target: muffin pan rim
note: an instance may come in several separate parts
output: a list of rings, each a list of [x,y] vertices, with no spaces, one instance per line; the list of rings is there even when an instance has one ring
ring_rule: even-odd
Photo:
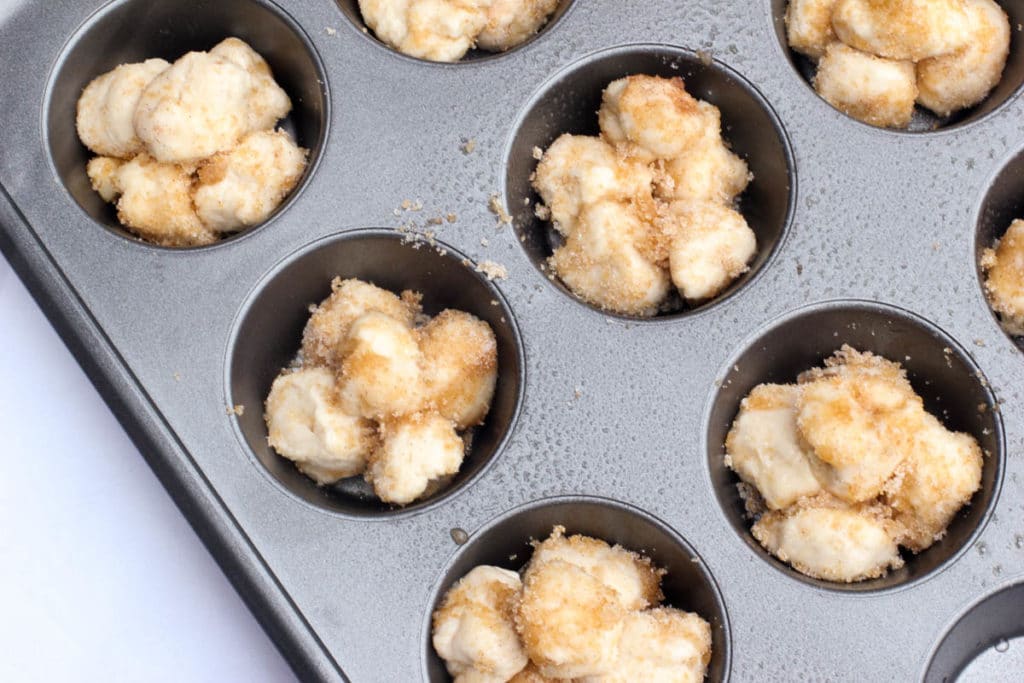
[[[289,27],[304,46],[318,77],[323,107],[320,133],[308,148],[309,154],[306,167],[296,185],[264,221],[223,236],[210,244],[189,246],[172,246],[155,243],[134,233],[124,226],[116,227],[98,221],[75,199],[61,175],[54,160],[52,141],[49,134],[49,124],[54,86],[71,53],[85,34],[107,15],[136,0],[105,0],[102,4],[84,18],[63,42],[47,71],[40,110],[39,128],[47,165],[55,185],[59,188],[63,199],[77,210],[88,222],[116,240],[131,244],[146,250],[150,249],[165,253],[206,253],[218,248],[237,244],[247,237],[276,222],[298,202],[318,170],[330,137],[332,117],[332,96],[327,67],[309,34],[292,14],[274,0],[247,0],[277,15]],[[293,104],[291,115],[295,110],[295,94],[288,92]],[[279,121],[274,123],[274,131],[279,126]],[[87,154],[97,156],[90,149]]]
[[[779,235],[757,270],[748,276],[744,273],[736,278],[725,288],[725,292],[694,308],[646,317],[627,314],[604,309],[577,296],[551,272],[545,272],[527,255],[537,276],[565,298],[593,314],[630,324],[653,325],[667,325],[695,319],[725,306],[756,285],[759,278],[773,266],[784,249],[794,227],[800,195],[796,156],[791,138],[781,117],[761,90],[740,72],[712,55],[707,65],[736,82],[767,115],[781,144],[788,177],[787,207]],[[645,42],[619,42],[578,56],[571,61],[563,64],[539,83],[520,106],[508,133],[501,153],[502,169],[498,193],[505,211],[511,213],[515,208],[511,202],[508,171],[517,139],[525,121],[534,108],[550,93],[553,85],[575,72],[605,57],[633,53],[674,53],[692,63],[703,61],[697,51],[677,44]],[[521,235],[519,226],[511,226],[517,235]],[[745,281],[740,283],[735,282],[744,277]]]
[[[762,324],[741,341],[715,374],[715,382],[708,391],[702,416],[701,451],[706,481],[711,490],[721,517],[746,548],[760,560],[790,580],[810,589],[828,591],[839,596],[863,599],[884,597],[891,594],[911,590],[936,578],[955,565],[980,538],[988,525],[1000,501],[1008,458],[1007,440],[1001,410],[991,409],[996,430],[994,437],[997,447],[996,453],[983,453],[983,465],[991,458],[995,463],[995,473],[988,502],[979,521],[963,543],[936,567],[925,574],[890,586],[860,588],[866,584],[885,579],[892,570],[883,577],[848,583],[819,579],[804,575],[770,553],[749,533],[752,523],[745,517],[746,534],[736,530],[721,498],[712,473],[712,451],[708,433],[712,426],[712,415],[720,394],[723,381],[758,341],[787,324],[816,313],[847,309],[889,314],[910,322],[943,342],[972,370],[990,405],[998,409],[998,400],[981,368],[957,339],[929,319],[911,310],[884,301],[850,298],[837,298],[810,302],[801,306],[787,310]],[[970,502],[958,511],[951,524],[974,503]],[[732,486],[739,482],[738,475],[730,471]],[[721,459],[725,454],[725,443],[719,445]],[[985,487],[984,482],[971,498],[983,492]],[[921,553],[925,554],[937,546],[933,545]]]
[[[388,522],[413,517],[433,511],[472,487],[485,476],[498,459],[503,455],[515,434],[525,401],[528,383],[527,368],[522,333],[515,316],[504,294],[480,272],[473,273],[497,300],[512,334],[519,369],[515,379],[518,389],[508,425],[486,462],[468,478],[451,489],[439,492],[422,500],[414,500],[406,506],[393,506],[389,509],[358,514],[313,503],[292,491],[271,473],[252,449],[237,420],[232,420],[232,430],[246,459],[289,499],[324,514],[339,517],[355,522]],[[365,238],[381,238],[402,242],[405,238],[391,229],[379,228],[352,228],[324,236],[296,249],[278,261],[260,277],[241,302],[231,323],[223,361],[225,406],[235,406],[232,385],[233,361],[242,325],[263,291],[286,269],[304,257],[332,244]],[[472,270],[465,262],[473,263],[464,253],[448,244],[435,239],[436,247],[448,251],[442,258],[458,259],[463,261],[462,267]],[[421,242],[420,248],[435,249]],[[301,344],[301,338],[296,338],[295,349]],[[262,416],[265,403],[259,405]],[[275,451],[277,458],[286,459]]]

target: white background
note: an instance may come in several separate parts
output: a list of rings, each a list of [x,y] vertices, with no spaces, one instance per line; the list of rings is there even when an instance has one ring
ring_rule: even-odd
[[[188,525],[5,260],[0,259],[0,513],[0,681],[293,681],[294,676]]]

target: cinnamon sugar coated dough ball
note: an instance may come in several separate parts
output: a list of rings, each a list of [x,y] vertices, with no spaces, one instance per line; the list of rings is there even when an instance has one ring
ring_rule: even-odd
[[[721,114],[715,105],[692,98],[681,79],[634,75],[611,82],[604,91],[598,117],[602,138],[565,134],[556,139],[542,155],[531,182],[545,203],[538,206],[537,216],[549,220],[564,239],[549,258],[549,265],[564,285],[585,302],[616,313],[647,317],[680,305],[680,298],[671,297],[672,284],[689,303],[700,303],[717,295],[746,270],[757,249],[756,236],[732,205],[752,179],[745,161],[730,151],[721,134]]]
[[[623,313],[645,316],[653,315],[668,293],[669,278],[664,269],[645,259],[640,252],[638,244],[647,229],[630,205],[611,201],[605,201],[585,207],[575,229],[568,237],[564,245],[556,249],[548,262],[568,288],[581,298],[602,308]]]
[[[967,0],[970,38],[965,46],[954,52],[917,62],[918,102],[941,116],[948,116],[955,111],[972,106],[982,101],[1000,81],[1009,53],[1011,32],[1008,17],[1001,7],[992,0]]]
[[[702,301],[715,297],[740,275],[748,270],[748,264],[756,252],[756,237],[741,214],[728,206],[711,202],[673,202],[669,207],[670,214],[675,218],[677,227],[669,254],[670,271],[673,283],[687,300]]]
[[[494,51],[508,50],[529,38],[543,26],[557,7],[559,0],[358,0],[362,17],[367,26],[382,42],[407,55],[432,61],[457,62],[473,47]]]
[[[455,584],[445,596],[441,606],[433,615],[433,646],[445,663],[450,674],[459,682],[507,681],[525,668],[529,661],[516,632],[513,611],[521,590],[521,580],[516,572],[491,566],[481,565],[473,569]]]
[[[917,61],[927,58],[950,53],[964,46],[969,40],[969,19],[965,0],[837,0],[832,16],[833,29],[840,40],[851,47],[888,59]]]
[[[76,127],[80,139],[91,151],[98,155],[129,159],[144,150],[143,144],[136,133],[133,122],[135,111],[144,90],[154,78],[171,65],[162,59],[150,59],[140,63],[124,64],[96,78],[87,85],[77,103]]]
[[[980,264],[986,276],[985,283],[985,291],[990,304],[995,312],[999,315],[1001,325],[1010,335],[1024,335],[1024,220],[1014,220],[1004,235],[990,248],[983,251]]]
[[[755,387],[741,403],[740,410],[726,439],[727,465],[737,473],[743,481],[755,487],[769,509],[777,510],[786,508],[801,498],[815,495],[821,491],[821,485],[815,477],[808,460],[807,446],[797,427],[796,403],[799,391],[795,385],[762,384]]]
[[[398,504],[407,504],[422,496],[432,481],[457,472],[465,456],[465,444],[458,435],[452,422],[434,413],[417,413],[397,418],[385,419],[381,424],[382,446],[372,454],[366,476],[372,485],[377,496],[383,501]]]
[[[662,607],[633,613],[627,616],[619,642],[619,655],[615,668],[609,673],[577,679],[580,683],[697,683],[704,680],[711,653],[711,629],[708,623],[695,614],[671,608]]]
[[[272,129],[291,109],[291,101],[275,81],[266,61],[242,40],[229,37],[207,52],[189,52],[171,64],[159,59],[122,65],[90,82],[78,100],[76,124],[81,141],[98,155],[85,168],[95,191],[107,202],[117,201],[119,223],[143,238],[165,246],[188,247],[212,243],[222,235],[265,221],[297,184],[306,166],[307,151],[298,147],[285,132]]]
[[[459,430],[481,424],[490,407],[497,379],[497,342],[493,331],[487,323],[465,312],[448,309],[438,315],[420,329],[419,341],[424,360],[424,378],[427,403],[435,408],[440,415],[455,422]]]
[[[835,41],[835,34],[832,28],[832,12],[838,0],[789,0],[785,15],[788,44],[795,50],[815,59],[820,58],[831,43]]]
[[[576,565],[554,559],[529,566],[525,573],[523,593],[516,612],[516,623],[526,651],[542,675],[559,678],[572,678],[603,674],[612,670],[618,655],[618,643],[628,611],[622,607],[617,592]]]
[[[194,201],[198,215],[205,225],[216,232],[230,232],[263,222],[277,208],[298,182],[306,166],[307,151],[298,147],[287,133],[280,131],[261,131],[249,134],[234,148],[211,157],[198,167],[198,182],[194,191]]]
[[[667,160],[664,166],[664,175],[659,178],[656,188],[662,199],[696,200],[731,204],[745,190],[752,177],[746,162],[728,148],[721,134],[721,116],[718,108],[705,102],[699,102],[698,107],[704,127],[701,135],[677,157]]]
[[[819,63],[813,85],[818,93],[835,108],[852,117],[874,126],[899,128],[907,126],[911,120],[918,92],[913,62],[884,59],[839,43],[833,43],[828,48]]]
[[[492,0],[488,11],[486,24],[477,37],[476,44],[478,48],[493,52],[505,51],[522,43],[537,33],[547,22],[558,6],[560,0]]]
[[[393,293],[361,280],[334,278],[331,283],[332,294],[317,306],[305,326],[302,343],[302,356],[305,363],[333,366],[339,365],[342,344],[348,336],[352,324],[367,313],[376,312],[384,314],[411,329],[416,317],[420,312],[419,296],[410,291],[403,292],[401,297]]]
[[[339,381],[342,403],[349,412],[380,420],[385,418],[417,412],[424,407],[425,395],[422,369],[423,356],[414,333],[406,324],[383,313],[369,312],[354,321],[342,346],[343,360],[339,369]]]
[[[737,472],[744,482],[739,491],[755,521],[751,533],[768,551],[804,574],[824,580],[850,582],[879,577],[902,565],[898,546],[918,553],[942,538],[949,523],[981,486],[982,453],[976,440],[968,434],[952,432],[926,410],[901,365],[876,355],[844,346],[821,366],[802,373],[795,385],[757,385],[743,401],[727,438],[725,464]]]
[[[292,105],[289,97],[274,79],[271,69],[265,60],[245,42],[237,38],[229,37],[210,50],[210,55],[226,60],[249,73],[249,88],[247,97],[248,119],[248,132],[270,130],[291,111]]]
[[[809,507],[811,508],[791,508],[783,512],[774,511],[767,513],[754,525],[752,532],[756,539],[774,555],[802,573],[817,579],[839,582],[853,582],[882,576],[891,568],[899,568],[903,564],[896,544],[881,521],[873,517],[850,509]]]
[[[369,455],[377,446],[376,430],[372,422],[345,412],[339,404],[333,374],[324,368],[304,368],[294,372],[284,373],[276,378],[266,401],[266,420],[268,428],[268,444],[281,455],[295,462],[300,469],[320,484],[328,484],[363,472]]]
[[[632,156],[644,161],[653,161],[657,159],[671,159],[680,155],[701,136],[705,124],[696,100],[686,91],[681,78],[668,79],[642,75],[636,75],[614,81],[605,88],[599,113],[599,124],[603,136],[627,156]]]
[[[434,613],[433,645],[457,681],[511,681],[515,683],[543,683],[570,680],[587,683],[702,681],[712,653],[711,626],[698,615],[662,605],[661,580],[666,571],[656,568],[647,557],[592,537],[566,534],[563,526],[555,526],[550,536],[542,542],[532,541],[534,551],[528,563],[521,569],[522,585],[516,573],[484,565],[473,569],[444,595],[441,608]],[[492,648],[508,666],[479,666],[478,644],[497,641],[500,632],[502,643]],[[504,640],[508,626],[506,614],[494,605],[509,605],[523,658],[513,657],[514,648]],[[450,645],[457,628],[461,632],[471,623],[478,637],[461,641],[468,644],[457,650]],[[486,580],[491,582],[487,593],[479,590]],[[465,615],[471,610],[479,622],[470,621]]]
[[[198,246],[212,243],[217,237],[201,221],[195,211],[191,196],[193,168],[187,166],[161,163],[143,153],[119,166],[115,175],[106,181],[118,193],[117,210],[119,222],[153,243],[169,246]]]
[[[250,77],[246,71],[233,63],[203,52],[191,52],[180,58],[152,81],[143,92],[135,112],[134,125],[137,133],[149,151],[157,160],[167,163],[195,163],[218,152],[232,148],[248,132],[249,118],[248,98]]]
[[[653,565],[649,559],[619,546],[612,546],[601,540],[581,535],[564,536],[565,528],[557,525],[548,539],[536,544],[531,562],[538,565],[545,562],[557,560],[576,566],[613,590],[623,608],[627,610],[640,610],[660,603],[663,597],[660,586],[664,572]]]
[[[971,435],[950,432],[933,416],[925,414],[902,469],[888,487],[887,499],[903,529],[899,542],[914,551],[924,549],[941,539],[956,513],[969,502],[974,492],[980,489],[983,459],[980,447]]]
[[[566,236],[573,233],[580,214],[585,206],[608,200],[640,205],[651,204],[653,172],[645,165],[621,158],[612,147],[600,138],[567,134],[563,134],[552,143],[538,164],[533,183],[549,210],[554,227]]]

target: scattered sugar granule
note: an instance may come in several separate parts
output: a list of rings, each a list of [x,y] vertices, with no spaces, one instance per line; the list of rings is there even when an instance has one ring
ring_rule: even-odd
[[[512,217],[508,214],[503,205],[498,194],[499,193],[492,193],[489,199],[488,206],[491,212],[497,216],[499,225],[510,224],[512,223]]]
[[[484,274],[489,280],[506,279],[508,275],[507,269],[502,265],[493,261],[486,260],[478,263],[476,267],[477,272]]]

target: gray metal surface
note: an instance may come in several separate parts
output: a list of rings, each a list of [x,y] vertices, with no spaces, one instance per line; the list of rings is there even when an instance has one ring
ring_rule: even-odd
[[[983,195],[1004,161],[1024,144],[1024,101],[1017,97],[985,118],[941,133],[912,135],[873,130],[841,115],[816,97],[792,67],[777,38],[771,3],[579,0],[541,38],[505,56],[443,67],[395,55],[353,26],[332,0],[281,0],[280,5],[305,30],[324,65],[331,104],[328,136],[315,172],[288,208],[246,236],[206,250],[174,251],[136,243],[98,225],[74,201],[56,174],[44,136],[46,91],[63,46],[100,2],[7,0],[0,9],[0,77],[6,85],[0,107],[0,181],[11,204],[0,211],[0,243],[218,559],[304,678],[412,681],[424,670],[423,622],[456,547],[450,529],[474,530],[523,503],[564,493],[602,496],[632,504],[662,520],[692,545],[719,586],[729,615],[733,680],[913,680],[923,677],[928,657],[953,619],[992,588],[1024,575],[1024,403],[1024,360],[989,312],[977,280],[975,225]],[[459,220],[437,228],[438,238],[476,259],[501,262],[509,277],[497,283],[516,318],[526,360],[523,408],[508,442],[486,471],[454,495],[418,513],[357,518],[326,510],[289,494],[245,447],[227,410],[232,328],[258,282],[288,255],[329,234],[369,227],[390,227],[451,211]],[[717,385],[752,334],[801,305],[837,298],[871,299],[904,308],[927,319],[967,349],[1002,403],[1006,460],[991,516],[971,547],[941,570],[901,589],[853,593],[822,590],[772,568],[733,527],[716,494],[703,445]],[[663,43],[707,52],[752,82],[777,113],[793,146],[798,191],[793,222],[760,273],[726,301],[691,315],[643,324],[604,315],[566,297],[537,270],[512,229],[497,227],[487,199],[504,186],[507,150],[524,106],[549,78],[590,53],[630,43]],[[423,201],[423,213],[394,212],[405,199]],[[477,142],[470,155],[459,150],[467,137]]]

